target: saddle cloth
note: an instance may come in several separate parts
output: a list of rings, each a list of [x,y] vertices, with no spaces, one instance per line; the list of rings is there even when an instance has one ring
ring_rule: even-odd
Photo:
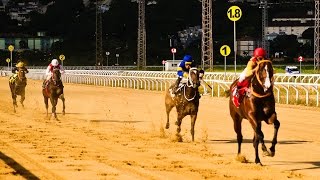
[[[10,76],[9,81],[11,84],[15,83],[16,80],[18,76],[16,75],[18,74],[12,74],[14,75]]]
[[[242,84],[245,84],[245,86],[243,86],[237,89],[237,86],[233,87],[232,92],[233,97],[232,100],[233,98],[233,103],[236,107],[240,107],[239,106],[245,96],[250,97],[251,95],[251,91],[249,87],[249,83],[248,82],[246,82]]]

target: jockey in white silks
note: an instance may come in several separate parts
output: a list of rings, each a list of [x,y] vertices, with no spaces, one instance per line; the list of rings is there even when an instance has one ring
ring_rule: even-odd
[[[53,59],[49,65],[48,66],[45,73],[47,77],[46,78],[45,83],[44,81],[43,88],[45,88],[48,84],[48,83],[52,76],[53,70],[54,68],[59,69],[61,74],[64,74],[65,72],[65,71],[61,64],[60,65],[57,59]]]

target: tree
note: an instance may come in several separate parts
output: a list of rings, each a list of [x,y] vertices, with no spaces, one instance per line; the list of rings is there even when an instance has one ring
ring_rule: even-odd
[[[295,35],[278,35],[270,44],[270,48],[272,53],[279,52],[284,52],[284,56],[285,55],[292,59],[292,58],[297,57],[300,53],[300,46],[301,46],[297,40],[297,36]]]
[[[314,39],[314,28],[309,28],[305,30],[302,34],[302,38],[307,39]]]

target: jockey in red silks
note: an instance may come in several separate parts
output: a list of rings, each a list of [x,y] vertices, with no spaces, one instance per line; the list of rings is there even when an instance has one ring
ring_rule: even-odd
[[[47,76],[46,79],[43,84],[43,88],[45,88],[48,84],[48,83],[52,76],[53,70],[54,68],[59,69],[61,74],[64,74],[65,73],[64,69],[61,64],[60,65],[57,59],[53,59],[49,65],[48,66],[45,73],[46,73]]]
[[[242,73],[240,75],[237,85],[234,89],[233,94],[233,101],[234,105],[238,108],[240,104],[240,96],[244,95],[238,91],[240,90],[240,89],[249,85],[249,81],[248,78],[250,79],[252,76],[254,72],[254,69],[257,65],[259,61],[264,59],[266,56],[266,51],[262,48],[258,47],[260,48],[256,48],[253,53],[253,57],[249,60],[246,67]]]

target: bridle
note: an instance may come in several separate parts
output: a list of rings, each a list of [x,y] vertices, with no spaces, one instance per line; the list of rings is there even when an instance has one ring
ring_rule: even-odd
[[[197,74],[198,71],[197,68],[190,68],[189,71],[188,80],[185,86],[184,87],[184,98],[188,101],[190,101],[194,100],[195,96],[196,98],[197,92],[195,92],[193,97],[191,98],[187,98],[186,95],[186,86],[190,88],[191,88],[195,89],[199,87],[192,81],[191,74],[192,72],[196,74]]]
[[[18,74],[17,75],[19,80],[22,81],[26,78],[25,75],[25,71],[23,69],[19,69],[18,72]]]
[[[52,77],[51,78],[54,83],[54,85],[57,85],[58,82],[62,80],[60,79],[61,77],[60,70],[58,69],[53,69],[52,73]],[[55,72],[56,71],[58,72]]]
[[[254,71],[255,71],[255,76],[259,84],[266,89],[269,89],[271,86],[267,88],[265,87],[260,78],[259,73],[258,71],[260,66],[258,66],[262,63],[267,62],[272,64],[273,63],[269,60],[261,60],[257,62],[257,66]],[[253,96],[260,98],[262,98],[270,96],[272,93],[273,92],[269,92],[265,94],[261,94],[254,91],[253,87],[252,83],[253,84],[251,81],[251,90],[252,90],[251,92]],[[270,83],[272,84],[273,78]]]

